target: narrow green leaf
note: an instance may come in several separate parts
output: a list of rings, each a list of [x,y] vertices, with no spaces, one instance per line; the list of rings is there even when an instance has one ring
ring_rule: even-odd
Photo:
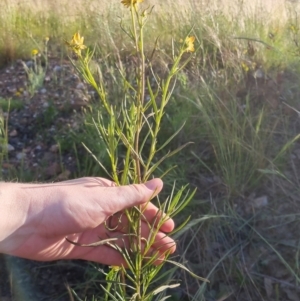
[[[131,154],[134,158],[135,159],[137,158],[143,167],[145,167],[145,165],[143,161],[143,160],[139,154],[137,154],[133,147],[129,142],[126,137],[121,131],[119,134],[122,141],[126,147],[130,149],[131,153]]]
[[[153,291],[152,294],[155,295],[167,289],[170,289],[175,288],[181,285],[179,284],[181,283],[175,283],[177,284],[167,285],[163,285]]]
[[[109,177],[110,178],[112,178],[111,174],[110,174],[104,166],[98,159],[91,151],[84,143],[82,143],[84,147],[96,161],[101,167],[104,171]]]
[[[189,221],[191,217],[190,215],[181,225],[176,227],[175,230],[170,233],[168,233],[168,235],[172,236],[177,233],[181,230],[184,229],[185,231],[181,231],[180,233],[184,232],[187,230],[185,227]],[[175,238],[174,236],[173,238]]]
[[[102,285],[99,286],[104,290],[105,294],[109,295],[112,299],[114,301],[118,301],[118,299],[111,293]]]
[[[188,268],[181,264],[177,262],[170,260],[165,260],[165,261],[174,265],[186,271],[187,272],[193,277],[197,279],[202,281],[210,283],[209,282],[209,280],[205,278],[199,276],[190,271]]]
[[[171,296],[172,295],[167,295],[169,296],[166,296],[159,300],[160,301],[164,301],[170,298]]]
[[[177,192],[174,197],[175,187],[175,183],[174,183],[170,197],[168,209],[168,213],[169,211],[173,212],[178,204],[181,198],[182,194],[187,187],[189,185],[186,185],[182,187]]]
[[[176,215],[180,212],[188,205],[195,194],[197,189],[196,187],[193,192],[187,197],[187,194],[184,199],[176,209],[175,208],[173,212],[170,216],[172,217]]]
[[[149,169],[148,170],[145,174],[144,178],[149,178],[160,164],[166,159],[174,155],[184,148],[185,147],[190,144],[192,143],[190,142],[189,142],[185,144],[177,148],[177,149],[167,153]]]
[[[149,80],[149,78],[147,78],[147,83],[148,89],[150,96],[151,103],[154,110],[155,115],[157,115],[158,111],[157,105],[156,102],[157,93],[155,96],[152,89],[151,84]]]
[[[130,299],[130,301],[133,301],[137,299],[138,293],[134,293]]]
[[[169,153],[168,157],[170,157],[174,155],[180,151],[187,146],[191,144],[193,144],[193,142],[188,142],[183,145],[174,150]]]
[[[158,149],[157,148],[157,152],[161,150],[171,142],[175,136],[177,136],[180,131],[181,131],[184,126],[186,122],[184,122],[173,135],[170,136],[162,146]]]
[[[219,218],[224,217],[226,216],[218,215],[206,215],[200,218],[191,220],[187,225],[187,223],[183,224],[178,227],[172,232],[169,234],[175,239],[177,239],[187,231],[196,225],[207,220],[214,218]],[[179,231],[178,229],[180,227]],[[189,221],[188,219],[187,221]]]

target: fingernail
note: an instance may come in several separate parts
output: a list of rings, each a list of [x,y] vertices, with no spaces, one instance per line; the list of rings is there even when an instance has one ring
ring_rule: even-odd
[[[157,183],[154,178],[153,180],[151,180],[145,183],[145,186],[149,189],[155,191],[158,187],[157,188]]]

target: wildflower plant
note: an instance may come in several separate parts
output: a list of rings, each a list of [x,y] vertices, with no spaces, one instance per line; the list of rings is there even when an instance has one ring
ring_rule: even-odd
[[[48,65],[48,45],[49,37],[44,38],[44,44],[43,48],[38,47],[42,50],[40,50],[36,48],[32,49],[31,54],[31,59],[32,65],[28,66],[25,62],[22,61],[23,67],[27,75],[28,82],[27,87],[30,99],[32,97],[33,97],[36,91],[43,86],[44,80],[45,78]],[[44,60],[44,64],[42,64],[42,59]]]
[[[3,112],[0,106],[0,182],[2,179],[2,168],[3,162],[7,155],[8,143],[7,123],[8,118],[5,120]],[[9,101],[8,111],[9,113],[9,109],[10,103]]]
[[[169,173],[170,169],[158,174],[159,167],[163,161],[177,153],[190,143],[185,144],[176,149],[165,151],[169,144],[181,129],[183,125],[172,135],[158,146],[158,137],[166,106],[169,102],[176,83],[176,76],[188,62],[189,58],[183,59],[185,53],[191,53],[195,51],[194,45],[195,37],[188,36],[181,40],[180,46],[174,50],[171,67],[164,79],[155,74],[151,66],[151,60],[147,59],[144,47],[144,28],[152,11],[153,7],[143,8],[142,0],[122,0],[121,2],[129,11],[131,16],[129,28],[125,28],[122,23],[122,29],[134,45],[137,65],[134,81],[130,83],[121,65],[119,70],[123,80],[124,98],[120,103],[111,103],[108,96],[110,91],[108,92],[99,66],[97,76],[90,70],[90,63],[94,53],[84,45],[84,38],[77,32],[67,44],[76,55],[77,59],[70,58],[73,65],[84,80],[93,87],[100,99],[102,108],[98,115],[98,119],[93,121],[101,140],[105,143],[111,165],[108,169],[92,154],[97,161],[111,179],[118,185],[123,185],[143,183],[155,176],[162,177]],[[160,210],[164,215],[158,213],[153,224],[148,224],[150,235],[143,239],[141,226],[144,219],[144,207],[140,206],[129,209],[124,212],[129,222],[128,234],[124,234],[124,238],[120,238],[118,244],[112,239],[106,239],[83,246],[95,247],[101,244],[105,244],[118,251],[123,256],[126,266],[112,267],[106,275],[108,285],[104,288],[105,294],[105,300],[126,300],[149,301],[159,297],[162,292],[168,289],[179,285],[170,280],[165,284],[157,288],[154,285],[155,279],[166,262],[171,263],[186,270],[184,266],[169,259],[171,247],[169,251],[153,253],[151,247],[160,228],[166,220],[175,217],[191,200],[196,190],[190,192],[186,186],[177,189],[174,183],[171,195],[163,202],[157,197],[156,201]],[[106,225],[108,231],[114,231],[109,218]],[[125,148],[125,156],[117,156]],[[125,245],[125,236],[129,241],[129,245]],[[178,227],[175,231],[177,231],[182,227]],[[156,264],[159,260],[162,264]]]

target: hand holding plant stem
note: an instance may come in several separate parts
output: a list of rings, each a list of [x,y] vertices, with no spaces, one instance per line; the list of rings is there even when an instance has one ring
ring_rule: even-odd
[[[88,48],[83,55],[82,53],[86,48],[83,37],[77,32],[68,44],[78,57],[78,61],[71,60],[74,66],[86,82],[94,88],[100,98],[103,109],[94,123],[101,139],[105,142],[107,152],[111,162],[111,171],[102,165],[92,153],[92,155],[117,185],[122,185],[143,183],[153,176],[160,164],[167,158],[172,156],[184,148],[187,144],[160,156],[159,160],[155,162],[156,157],[170,142],[176,135],[182,127],[160,146],[156,144],[165,108],[171,97],[176,81],[176,75],[186,65],[187,61],[180,63],[184,52],[193,52],[195,37],[191,36],[186,37],[178,51],[178,55],[173,57],[172,67],[164,80],[159,79],[151,68],[150,62],[146,61],[143,31],[152,8],[143,9],[138,5],[144,0],[122,0],[121,4],[130,9],[131,23],[128,30],[122,26],[123,30],[135,46],[138,66],[134,84],[128,81],[124,71],[120,70],[124,85],[124,99],[118,104],[110,102],[100,68],[98,68],[98,82],[88,67],[93,54]],[[112,268],[107,275],[109,282],[105,290],[106,294],[106,300],[127,300],[129,295],[132,300],[152,300],[154,296],[163,290],[173,286],[168,284],[155,290],[151,284],[163,265],[153,265],[159,258],[169,262],[170,248],[163,252],[152,252],[152,246],[158,230],[168,219],[176,215],[189,203],[195,192],[185,192],[186,186],[182,188],[175,194],[175,184],[171,195],[163,203],[157,198],[159,209],[166,215],[157,214],[152,224],[148,223],[149,235],[147,239],[142,238],[142,223],[145,219],[144,214],[145,207],[140,206],[128,209],[125,213],[129,222],[128,235],[129,245],[120,246],[108,241],[110,247],[120,252],[126,263],[126,267]],[[150,78],[145,76],[147,71],[151,71],[157,85],[154,89],[150,83]],[[118,155],[119,146],[125,147],[125,157],[121,163]],[[107,229],[114,232],[114,229],[107,223]],[[150,99],[146,101],[145,96],[146,92]],[[151,145],[147,151],[146,142]],[[122,173],[117,172],[122,165]],[[108,114],[108,119],[104,118],[104,114]],[[167,171],[161,176],[167,175]]]

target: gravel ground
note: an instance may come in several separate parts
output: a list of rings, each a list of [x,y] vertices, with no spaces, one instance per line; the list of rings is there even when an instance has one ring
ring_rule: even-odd
[[[54,137],[66,135],[69,129],[76,132],[79,127],[80,112],[82,108],[88,106],[91,99],[92,92],[87,90],[86,86],[78,78],[69,62],[50,58],[44,80],[36,90],[34,94],[30,95],[30,85],[23,64],[32,68],[33,62],[30,60],[26,62],[18,61],[15,64],[0,71],[0,99],[4,107],[8,105],[8,100],[12,101],[9,116],[9,125],[8,129],[9,139],[7,147],[9,154],[9,161],[4,163],[3,170],[4,176],[9,175],[14,168],[21,169],[32,176],[34,180],[47,180],[52,179],[62,180],[69,177],[70,173],[76,170],[75,160],[70,151],[64,151],[62,158]],[[64,168],[62,171],[62,164]]]
[[[0,287],[0,301],[48,301],[53,300],[62,301],[73,300],[68,291],[68,288],[75,288],[79,296],[84,299],[85,295],[88,294],[86,290],[86,285],[79,289],[78,290],[78,285],[84,282],[87,263],[80,261],[67,261],[45,262],[38,262],[10,256],[2,256],[0,263],[1,272]]]

